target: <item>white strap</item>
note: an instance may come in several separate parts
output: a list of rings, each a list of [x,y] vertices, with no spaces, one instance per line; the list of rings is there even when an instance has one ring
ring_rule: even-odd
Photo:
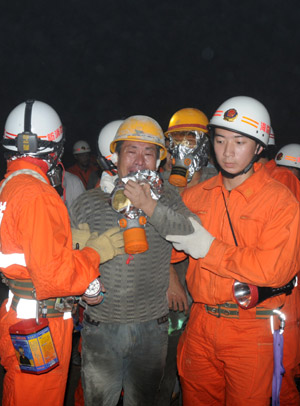
[[[47,183],[46,179],[41,175],[35,171],[30,169],[23,169],[16,171],[11,174],[5,179],[0,188],[0,194],[7,183],[10,180],[14,177],[23,174],[30,175],[44,182],[45,183]]]

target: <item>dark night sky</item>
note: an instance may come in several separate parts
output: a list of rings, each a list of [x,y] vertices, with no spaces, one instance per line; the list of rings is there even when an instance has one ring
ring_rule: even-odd
[[[299,51],[300,29],[300,7],[298,1],[259,0],[247,1],[214,0],[176,1],[165,0],[157,1],[134,0],[104,1],[76,0],[46,1],[42,0],[26,1],[11,0],[0,6],[1,37],[0,58],[1,83],[0,114],[0,127],[4,127],[5,119],[13,107],[28,98],[36,98],[52,105],[60,116],[67,129],[67,140],[64,161],[69,164],[72,144],[79,139],[87,139],[96,152],[97,138],[101,127],[110,121],[136,114],[144,114],[155,118],[165,130],[172,114],[182,107],[195,107],[201,109],[210,117],[219,104],[231,96],[246,95],[259,99],[269,110],[278,146],[293,142],[298,142],[299,134],[298,124],[300,100],[300,58]]]

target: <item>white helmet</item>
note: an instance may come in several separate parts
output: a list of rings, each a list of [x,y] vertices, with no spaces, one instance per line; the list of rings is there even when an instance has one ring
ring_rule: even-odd
[[[47,104],[40,101],[31,100],[27,100],[13,109],[6,120],[2,144],[5,149],[21,155],[29,155],[35,157],[39,157],[47,155],[62,148],[64,140],[63,126],[58,115],[52,107]]]
[[[268,112],[262,103],[253,98],[245,96],[236,96],[238,97],[233,97],[221,104],[214,114],[208,126],[210,128],[221,128],[239,133],[254,139],[258,141],[265,146],[267,146],[270,132],[270,117]]]
[[[275,161],[277,165],[290,167],[300,169],[300,144],[296,144],[292,143],[294,144],[289,144],[281,148],[278,152],[275,158]]]
[[[275,146],[275,135],[272,127],[270,127],[270,131],[268,143],[268,146]]]
[[[99,151],[101,155],[102,156],[108,160],[111,160],[112,156],[112,154],[110,150],[110,145],[112,141],[113,141],[118,129],[123,122],[125,120],[117,120],[110,122],[103,127],[100,132],[98,138],[98,145]]]
[[[91,150],[89,144],[85,141],[81,140],[76,142],[75,143],[73,146],[73,154],[75,155],[84,153],[91,152]]]

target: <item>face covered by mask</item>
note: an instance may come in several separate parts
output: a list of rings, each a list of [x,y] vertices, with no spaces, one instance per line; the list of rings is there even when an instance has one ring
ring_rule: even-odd
[[[124,188],[126,183],[130,180],[143,184],[149,184],[150,186],[151,197],[155,200],[159,200],[163,190],[163,182],[159,175],[156,171],[146,170],[140,170],[142,171],[133,172],[119,180],[119,182],[111,194],[110,203],[113,210],[120,214],[118,222],[120,228],[124,230],[124,234],[125,252],[129,254],[136,254],[144,252],[149,249],[145,229],[147,221],[147,217],[143,211],[133,206],[131,202],[124,194]]]
[[[208,137],[205,133],[196,131],[183,131],[181,132],[176,132],[169,135],[170,143],[169,150],[172,156],[172,168],[169,182],[174,185],[180,187],[185,187],[191,180],[195,172],[199,171],[202,167],[207,165],[209,157],[209,141]]]

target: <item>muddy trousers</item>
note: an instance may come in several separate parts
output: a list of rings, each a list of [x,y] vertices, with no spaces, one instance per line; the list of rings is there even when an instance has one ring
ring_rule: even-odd
[[[124,389],[123,406],[154,406],[166,359],[168,335],[168,323],[167,318],[165,323],[158,324],[157,320],[140,323],[129,323],[125,324],[115,323],[101,323],[97,326],[84,322],[82,333],[82,381],[85,406],[111,406],[117,404],[122,388]]]

